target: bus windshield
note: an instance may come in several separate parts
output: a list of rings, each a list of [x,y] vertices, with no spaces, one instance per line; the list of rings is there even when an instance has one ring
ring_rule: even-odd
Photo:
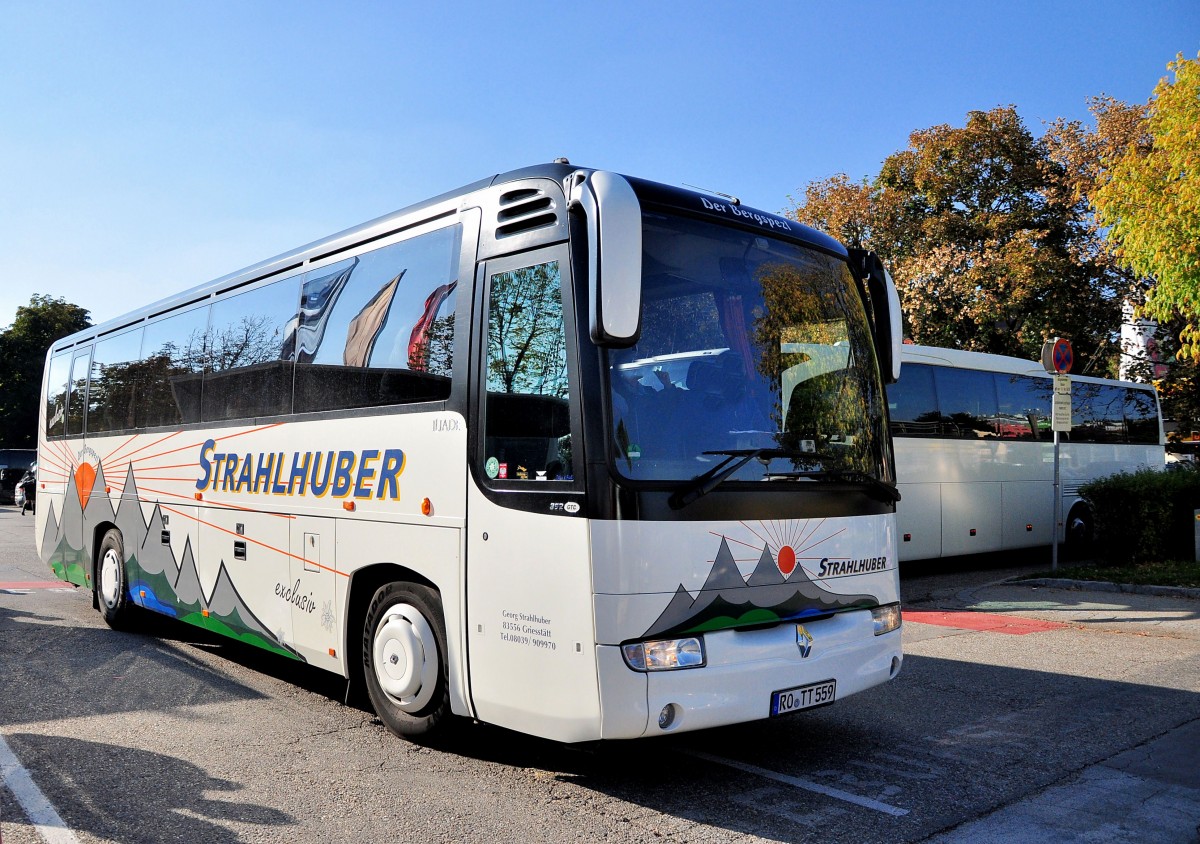
[[[674,481],[692,479],[732,456],[754,455],[740,464],[730,480],[814,478],[852,473],[890,482],[883,418],[883,394],[864,307],[845,260],[767,235],[668,214],[647,211],[643,216],[643,306],[640,338],[633,347],[608,351],[613,426],[611,441],[616,469],[631,480]]]

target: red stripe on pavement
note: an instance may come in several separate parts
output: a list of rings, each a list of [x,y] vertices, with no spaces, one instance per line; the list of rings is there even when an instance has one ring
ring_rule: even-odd
[[[968,630],[994,632],[1021,635],[1064,628],[1070,626],[1062,623],[1013,616],[967,611],[928,611],[903,609],[902,616],[904,621]]]
[[[41,589],[64,588],[74,588],[74,584],[63,581],[54,581],[16,582],[0,582],[0,589]]]

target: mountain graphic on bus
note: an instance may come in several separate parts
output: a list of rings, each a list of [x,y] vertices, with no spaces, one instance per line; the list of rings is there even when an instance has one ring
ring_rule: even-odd
[[[829,591],[809,577],[802,566],[796,566],[785,577],[766,544],[755,568],[748,579],[742,576],[726,539],[723,535],[716,558],[702,589],[694,596],[681,584],[663,612],[641,638],[670,637],[825,616],[838,612],[878,606],[882,601],[876,596],[869,594],[840,594]]]
[[[211,592],[206,595],[201,585],[190,537],[186,538],[180,560],[176,558],[172,545],[161,541],[167,528],[160,503],[156,501],[147,523],[144,519],[132,463],[128,467],[119,502],[115,512],[109,495],[94,492],[108,489],[102,464],[97,463],[91,496],[64,495],[61,520],[51,500],[42,548],[54,548],[48,563],[58,578],[90,589],[86,551],[70,541],[92,535],[99,524],[114,523],[122,534],[129,595],[136,605],[280,654],[302,660],[302,656],[279,640],[252,612],[241,597],[222,559]]]

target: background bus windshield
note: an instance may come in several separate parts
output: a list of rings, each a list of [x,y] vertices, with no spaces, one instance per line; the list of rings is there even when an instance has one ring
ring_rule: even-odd
[[[863,305],[845,261],[798,245],[734,228],[663,214],[644,214],[642,332],[635,347],[609,351],[615,464],[622,475],[641,480],[686,480],[706,471],[731,451],[771,449],[771,454],[742,466],[734,479],[753,480],[790,473],[818,473],[829,470],[865,472],[885,480],[882,393]]]

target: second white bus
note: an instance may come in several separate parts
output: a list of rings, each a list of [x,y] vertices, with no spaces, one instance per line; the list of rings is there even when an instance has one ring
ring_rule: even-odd
[[[902,378],[887,388],[891,428],[895,445],[898,486],[903,498],[897,509],[900,560],[927,559],[1049,545],[1053,537],[1053,437],[1050,427],[1052,379],[1037,362],[1002,356],[911,345],[902,346]],[[1064,521],[1058,538],[1069,545],[1085,546],[1092,534],[1092,514],[1078,492],[1083,483],[1108,475],[1164,465],[1164,439],[1158,400],[1152,386],[1072,375],[1073,429],[1060,435],[1060,466]]]

